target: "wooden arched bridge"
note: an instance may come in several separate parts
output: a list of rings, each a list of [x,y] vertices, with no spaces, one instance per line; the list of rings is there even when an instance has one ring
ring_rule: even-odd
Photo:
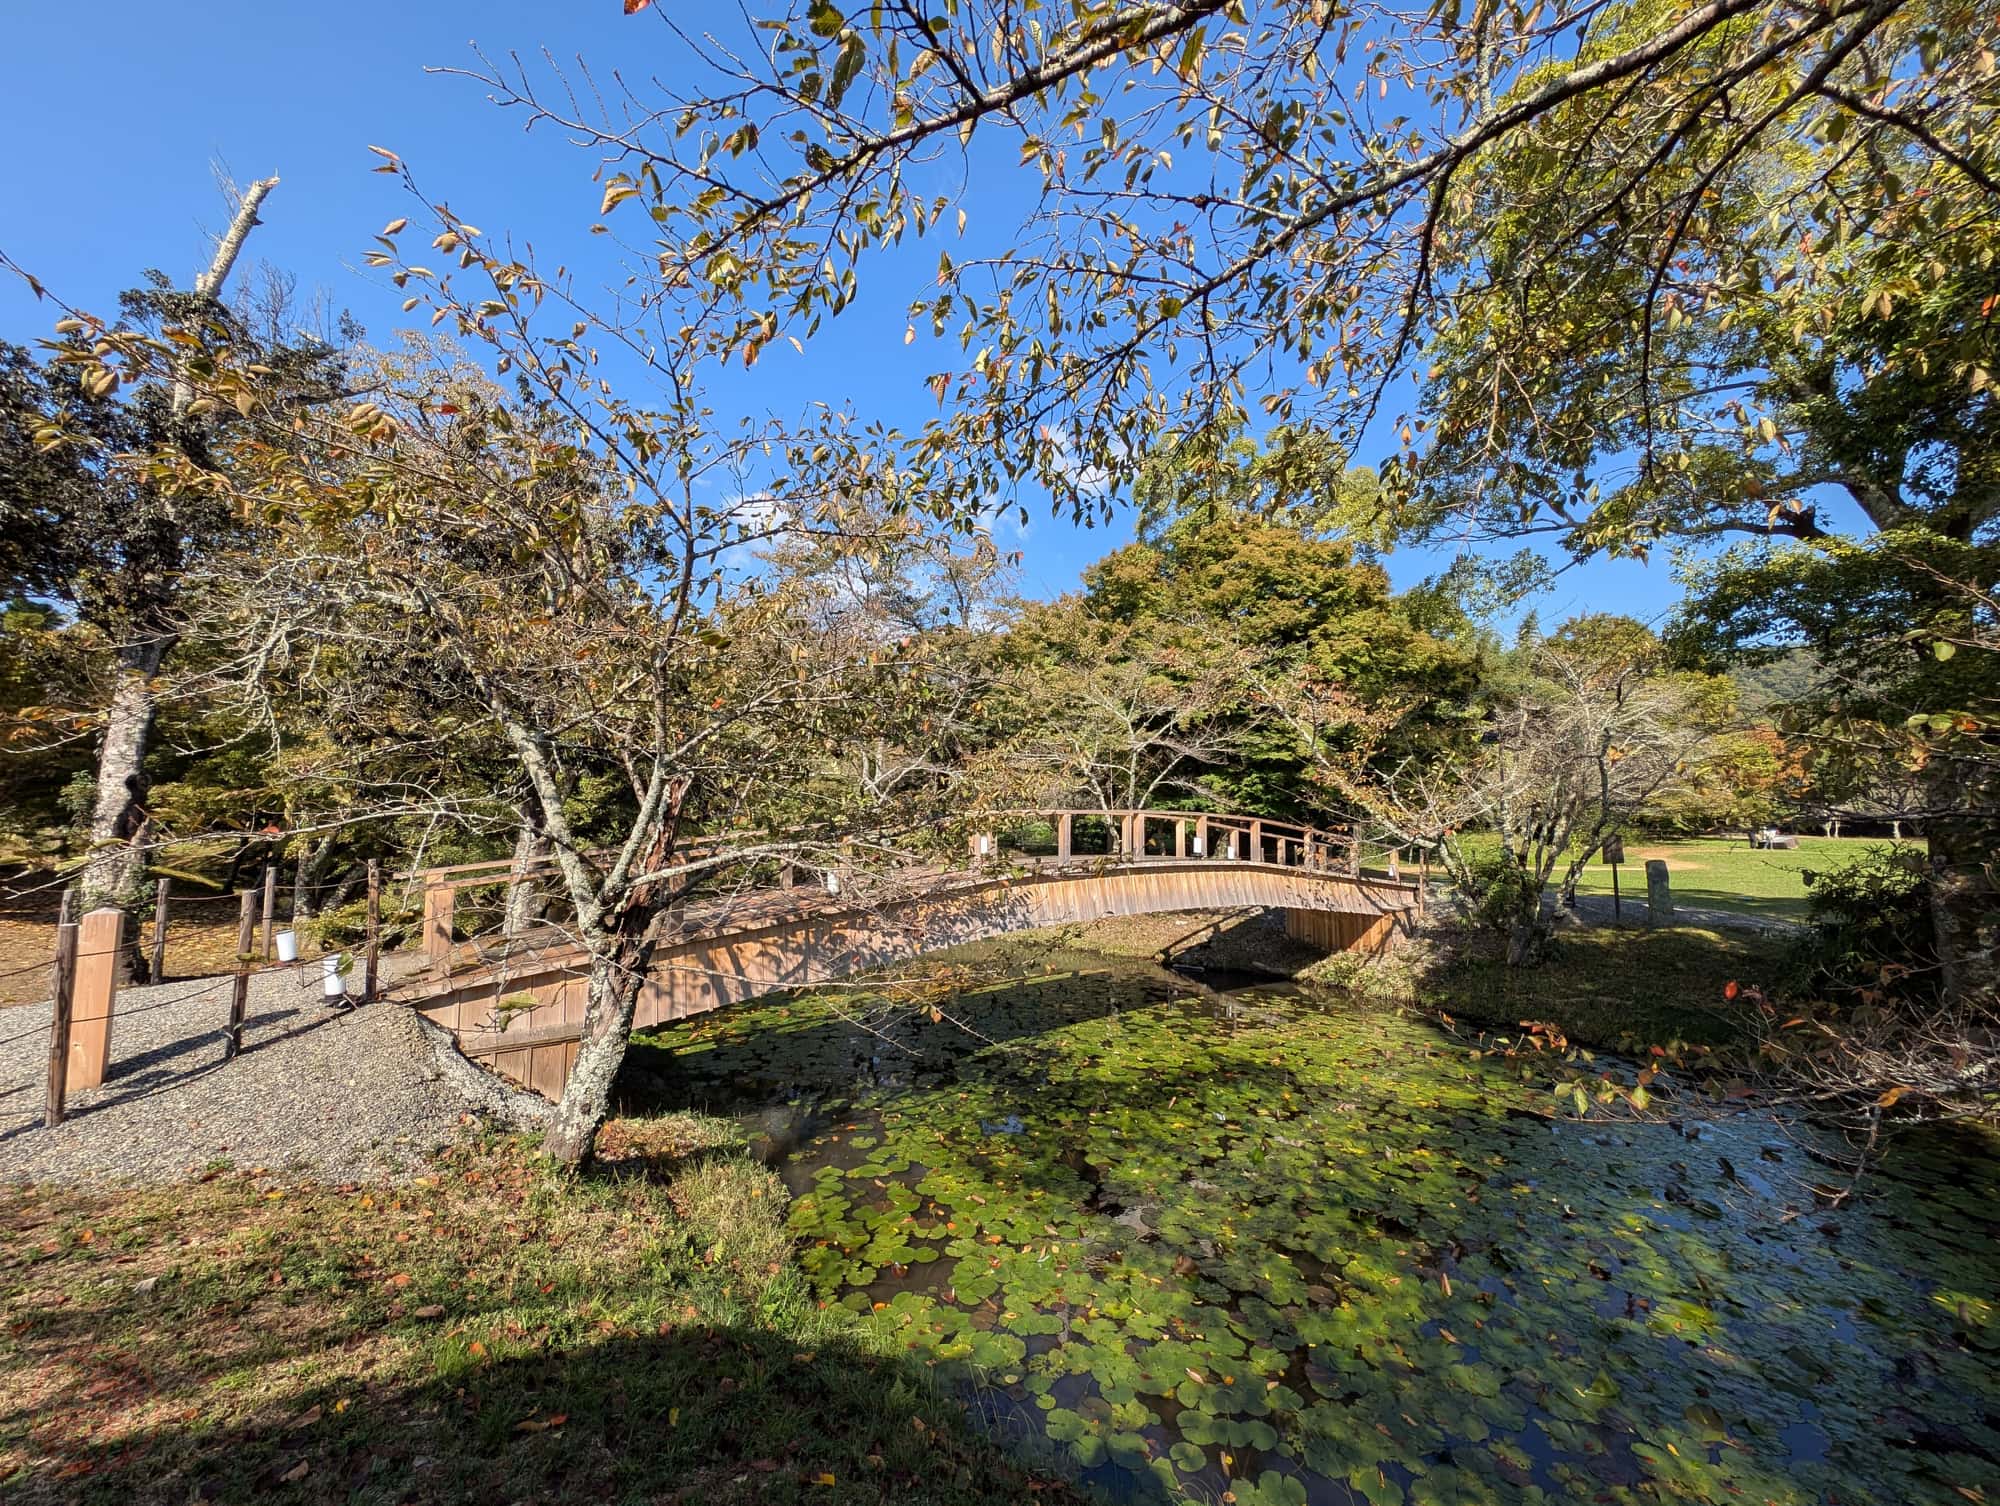
[[[907,866],[864,876],[829,872],[811,884],[784,883],[692,902],[672,918],[638,1002],[636,1024],[657,1025],[767,994],[877,969],[943,948],[1018,931],[1145,913],[1246,908],[1282,908],[1290,935],[1330,950],[1382,948],[1422,905],[1421,885],[1361,871],[1352,835],[1245,816],[1129,810],[1008,813],[1004,827],[972,837],[963,867]],[[479,893],[532,881],[549,869],[524,870],[505,860],[405,874],[423,885],[425,968],[396,987],[392,995],[452,1032],[464,1053],[545,1094],[558,1094],[575,1054],[585,1000],[587,957],[556,923],[472,942],[455,939]],[[1047,840],[1002,840],[1027,830]]]

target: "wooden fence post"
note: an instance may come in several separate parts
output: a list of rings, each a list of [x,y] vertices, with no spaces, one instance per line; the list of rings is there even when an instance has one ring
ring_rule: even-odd
[[[51,980],[52,1016],[44,1126],[54,1127],[63,1121],[66,1102],[69,1046],[78,948],[78,928],[73,919],[76,891],[65,889],[60,903]]]
[[[1174,821],[1174,857],[1181,858],[1186,857],[1186,841],[1187,833],[1185,820],[1177,816]]]
[[[163,877],[157,881],[155,908],[149,970],[149,982],[156,984],[164,980],[165,950],[169,919],[169,901],[170,879]]]
[[[274,950],[275,914],[276,909],[277,865],[271,864],[265,868],[262,905],[263,959],[267,964],[273,960]]]
[[[78,948],[70,1028],[68,1089],[101,1086],[108,1070],[112,1021],[122,961],[124,912],[116,907],[104,907],[84,915],[78,927]]]
[[[1058,815],[1056,824],[1057,861],[1068,861],[1072,855],[1073,831],[1073,814],[1066,812]]]
[[[258,914],[256,891],[244,890],[240,898],[237,965],[233,985],[228,1032],[225,1047],[225,1060],[233,1059],[241,1050],[243,1025],[247,1011],[247,997],[251,964],[254,957]]]
[[[1197,816],[1195,827],[1195,851],[1197,856],[1205,858],[1211,856],[1209,848],[1209,821],[1206,815]]]
[[[370,859],[367,868],[367,900],[366,945],[363,988],[363,1003],[374,1003],[377,994],[379,973],[381,876],[379,860]]]
[[[1249,841],[1250,847],[1247,856],[1249,861],[1261,863],[1263,859],[1263,824],[1261,820],[1251,821]]]

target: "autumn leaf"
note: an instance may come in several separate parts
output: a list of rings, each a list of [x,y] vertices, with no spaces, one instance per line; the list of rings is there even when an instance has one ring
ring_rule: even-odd
[[[624,0],[623,7],[623,13],[627,16],[637,14],[650,6],[653,0]]]

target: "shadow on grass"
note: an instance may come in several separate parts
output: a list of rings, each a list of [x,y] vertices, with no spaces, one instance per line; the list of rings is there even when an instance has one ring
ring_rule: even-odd
[[[1061,1482],[1035,1479],[938,1417],[938,1389],[918,1364],[882,1360],[837,1337],[804,1351],[795,1339],[762,1328],[689,1325],[650,1336],[620,1336],[560,1349],[489,1359],[469,1352],[469,1341],[440,1338],[427,1345],[431,1379],[362,1389],[343,1383],[302,1386],[286,1397],[282,1415],[228,1423],[172,1414],[107,1442],[65,1428],[60,1405],[39,1417],[0,1416],[0,1431],[32,1430],[42,1442],[33,1476],[11,1482],[10,1499],[38,1502],[404,1502],[572,1501],[993,1503],[1071,1498]]]
[[[1464,1021],[1513,1029],[1530,1020],[1555,1023],[1574,1041],[1612,1048],[1676,1041],[1721,1047],[1742,1038],[1743,1016],[1725,995],[1729,984],[1771,983],[1782,970],[1786,941],[1768,936],[1684,926],[1658,929],[1591,927],[1558,932],[1538,966],[1508,968],[1498,939],[1474,932],[1455,934],[1451,946],[1434,949],[1413,972],[1416,996]]]
[[[0,1188],[0,1290],[10,1321],[0,1333],[0,1498],[13,1502],[457,1502],[461,1501],[928,1502],[946,1506],[1076,1498],[1063,1480],[1036,1476],[965,1424],[962,1396],[921,1360],[868,1347],[845,1314],[819,1308],[793,1264],[777,1179],[724,1144],[726,1127],[689,1120],[683,1135],[664,1125],[637,1126],[624,1139],[625,1162],[587,1179],[544,1168],[515,1140],[468,1145],[439,1157],[430,1175],[400,1186],[271,1188],[252,1176],[112,1195]]]

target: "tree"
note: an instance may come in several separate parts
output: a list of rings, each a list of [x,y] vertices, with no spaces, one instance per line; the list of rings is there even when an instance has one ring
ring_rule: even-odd
[[[204,467],[236,413],[197,391],[209,344],[220,337],[234,342],[240,360],[260,366],[276,403],[308,402],[338,388],[332,347],[270,330],[255,330],[220,297],[266,198],[278,183],[275,177],[248,185],[191,292],[177,292],[162,274],[122,298],[122,319],[105,327],[63,318],[38,370],[18,352],[7,357],[6,415],[0,421],[8,478],[17,488],[8,507],[22,517],[31,555],[16,566],[17,578],[62,604],[102,639],[113,662],[98,716],[99,743],[81,896],[86,907],[109,905],[133,911],[141,899],[152,830],[147,759],[160,699],[160,676],[178,642],[178,609],[185,576],[205,552],[224,547],[244,529],[244,519],[218,503],[117,463],[120,455],[177,453],[186,467]],[[122,370],[104,360],[108,330],[151,337],[160,359]],[[128,966],[142,978],[146,967],[130,925]]]
[[[848,308],[870,254],[913,237],[955,232],[931,289],[912,300],[912,327],[958,338],[965,360],[935,382],[957,405],[924,439],[934,458],[954,451],[986,481],[1032,471],[1079,500],[1117,480],[1166,432],[1227,438],[1253,409],[1287,422],[1320,421],[1351,448],[1393,377],[1486,286],[1457,253],[1493,205],[1494,174],[1520,163],[1543,168],[1519,238],[1543,263],[1602,254],[1640,263],[1643,277],[1671,277],[1684,235],[1674,229],[1738,187],[1751,160],[1769,170],[1757,196],[1785,227],[1818,229],[1824,185],[1811,148],[1835,134],[1843,170],[1859,179],[1886,152],[1990,194],[1985,114],[1995,24],[1982,7],[1857,0],[1801,10],[1779,0],[1439,6],[1411,15],[1293,0],[1251,13],[1223,1],[1082,4],[1056,18],[981,0],[934,13],[906,4],[842,11],[827,0],[799,0],[743,37],[668,27],[687,89],[590,108],[601,96],[517,62],[476,71],[493,97],[609,156],[605,214],[630,201],[660,222],[638,277],[665,296],[692,284],[732,313],[713,333],[720,347],[753,349]],[[931,185],[955,162],[966,175],[1019,170],[1032,205],[1023,224],[969,225]],[[1557,164],[1602,121],[1598,160],[1622,167],[1611,181],[1573,180]],[[1633,197],[1653,236],[1641,246],[1614,232]],[[1667,122],[1635,150],[1625,132]],[[1656,296],[1643,313],[1663,324],[1672,308]],[[1868,202],[1899,199],[1883,174]]]
[[[1507,936],[1507,963],[1519,967],[1539,961],[1550,929],[1543,898],[1553,880],[1563,905],[1573,904],[1577,882],[1609,838],[1631,829],[1646,808],[1689,776],[1689,763],[1734,712],[1734,695],[1726,679],[1671,671],[1653,634],[1636,622],[1612,615],[1575,618],[1547,637],[1530,635],[1504,658],[1487,684],[1483,726],[1476,749],[1443,757],[1414,757],[1370,771],[1352,752],[1320,754],[1319,775],[1363,807],[1380,833],[1394,845],[1436,852],[1459,891]],[[1307,732],[1326,721],[1354,725],[1359,719],[1340,697],[1304,695],[1285,708]],[[1393,727],[1392,716],[1366,722],[1380,735]],[[1486,844],[1497,839],[1497,861],[1486,860]]]
[[[1648,824],[1686,832],[1754,831],[1779,822],[1804,819],[1809,811],[1810,790],[1802,749],[1792,746],[1773,725],[1758,724],[1717,734],[1693,762],[1682,782],[1657,796],[1643,814]]]
[[[1880,815],[1921,824],[1928,839],[1930,901],[1948,1004],[1991,1010],[2000,999],[2000,884],[1995,855],[2000,852],[2000,725],[2000,637],[1996,637],[2000,544],[1954,541],[1927,529],[1888,531],[1862,544],[1837,538],[1732,552],[1694,573],[1690,599],[1669,637],[1693,661],[1733,655],[1771,658],[1802,645],[1821,661],[1822,679],[1786,711],[1788,727],[1809,746],[1813,780],[1833,813]]]
[[[1197,780],[1238,751],[1226,714],[1242,701],[1248,658],[1236,645],[1158,623],[1132,624],[1102,618],[1073,596],[1056,602],[1026,604],[1010,629],[1002,657],[1004,669],[991,697],[996,721],[1012,730],[978,760],[971,778],[989,802],[1005,807],[1092,807],[1105,812],[1151,808],[1184,800],[1197,789]]]
[[[569,931],[589,959],[580,1047],[545,1140],[550,1154],[572,1165],[589,1159],[657,944],[690,897],[752,885],[782,860],[829,870],[936,834],[944,815],[937,781],[857,788],[841,759],[856,744],[939,740],[957,686],[931,680],[923,643],[899,636],[851,576],[874,560],[924,551],[977,522],[896,464],[899,438],[819,405],[799,424],[717,418],[703,392],[710,355],[701,313],[647,354],[663,396],[657,407],[630,402],[594,371],[601,354],[581,339],[588,322],[544,335],[537,315],[577,308],[571,290],[420,195],[417,203],[460,270],[439,275],[395,251],[406,219],[385,228],[377,258],[400,282],[419,284],[458,340],[493,351],[493,372],[516,377],[511,393],[466,364],[426,354],[376,364],[368,396],[340,410],[291,402],[225,324],[203,328],[194,359],[177,340],[76,315],[80,383],[170,373],[193,387],[190,413],[207,404],[240,416],[204,464],[168,443],[124,459],[120,475],[264,521],[256,548],[204,558],[173,630],[228,646],[236,687],[254,702],[311,701],[357,815],[496,823],[492,797],[464,801],[460,764],[504,757],[560,877]],[[685,853],[690,832],[746,832],[718,853]]]
[[[1324,788],[1311,778],[1315,757],[1341,746],[1354,746],[1359,732],[1323,725],[1316,730],[1317,753],[1301,743],[1295,727],[1264,704],[1308,685],[1344,692],[1365,722],[1389,704],[1399,709],[1394,732],[1371,752],[1388,760],[1439,749],[1463,733],[1463,710],[1477,679],[1478,648],[1466,622],[1424,624],[1415,619],[1427,603],[1394,596],[1381,566],[1356,559],[1353,544],[1319,530],[1308,510],[1278,502],[1274,517],[1202,503],[1095,564],[1085,574],[1085,606],[1102,622],[1176,633],[1182,641],[1231,647],[1241,662],[1234,699],[1207,708],[1215,732],[1226,733],[1232,756],[1205,776],[1210,793],[1229,807],[1303,821],[1325,817]]]

